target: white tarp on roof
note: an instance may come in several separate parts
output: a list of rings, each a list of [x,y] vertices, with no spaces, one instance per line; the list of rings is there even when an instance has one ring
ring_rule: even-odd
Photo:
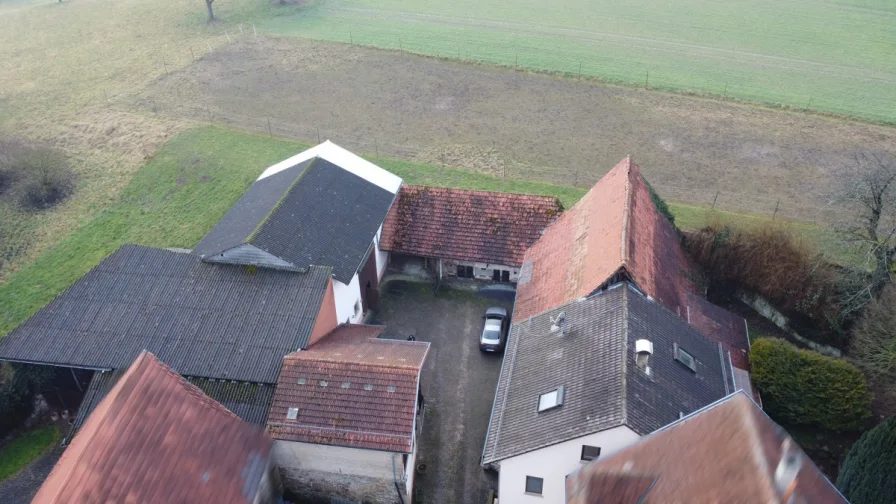
[[[260,180],[297,165],[311,158],[318,157],[336,165],[394,194],[398,191],[402,183],[402,179],[353,153],[327,140],[327,141],[280,162],[266,169],[257,180]]]

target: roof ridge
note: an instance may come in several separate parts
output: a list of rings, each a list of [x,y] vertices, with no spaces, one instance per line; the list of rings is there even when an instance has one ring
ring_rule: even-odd
[[[778,493],[770,479],[772,476],[772,471],[766,459],[762,441],[759,431],[758,422],[749,403],[735,404],[736,409],[740,411],[741,422],[749,437],[749,442],[752,461],[760,472],[762,476],[762,485],[766,491],[770,492],[769,501],[775,500],[779,497]]]
[[[623,267],[627,266],[630,260],[628,243],[629,233],[629,227],[631,224],[630,216],[634,191],[631,179],[631,167],[632,165],[631,156],[629,155],[621,162],[624,163],[625,187],[625,191],[623,211],[623,218],[621,238],[621,261]]]
[[[279,208],[282,206],[283,202],[297,184],[308,172],[315,164],[321,158],[317,156],[311,157],[308,164],[305,168],[290,184],[284,191],[278,201],[264,217],[246,239],[246,243],[252,243],[262,228]],[[299,163],[292,167],[293,168],[298,166],[302,163]],[[278,257],[278,259],[285,260],[282,258]]]
[[[559,197],[547,195],[526,193],[514,192],[497,191],[478,189],[472,189],[456,187],[440,186],[417,184],[404,184],[399,190],[407,189],[434,190],[454,191],[472,193],[481,193],[499,195],[502,197],[513,197],[520,196],[541,199],[552,202],[559,201]]]

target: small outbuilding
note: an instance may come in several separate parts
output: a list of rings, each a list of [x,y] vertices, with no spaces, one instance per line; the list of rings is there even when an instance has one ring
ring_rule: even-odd
[[[392,254],[390,260],[393,270],[422,271],[437,279],[452,277],[510,283],[517,282],[526,249],[540,237],[543,230],[564,210],[556,197],[407,185],[402,187],[384,222],[380,247]]]

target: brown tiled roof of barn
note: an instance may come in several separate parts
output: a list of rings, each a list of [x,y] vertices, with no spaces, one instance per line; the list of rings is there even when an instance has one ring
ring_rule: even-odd
[[[743,318],[724,309],[695,294],[688,294],[687,299],[687,311],[685,315],[689,323],[709,338],[722,344],[724,348],[730,352],[732,365],[740,369],[749,370],[749,338],[746,323]]]
[[[517,294],[514,317],[518,320],[533,316],[572,300],[589,295],[619,273],[629,276],[640,289],[677,313],[686,306],[684,299],[687,293],[696,291],[696,287],[688,277],[693,269],[681,248],[679,233],[656,209],[640,170],[629,158],[625,158],[612,169],[570,209],[561,215],[528,250],[525,257]]]
[[[472,261],[513,266],[521,266],[526,249],[538,239],[542,231],[562,212],[562,206],[556,197],[419,186],[403,186],[383,225],[381,248],[394,252],[465,261]]]
[[[737,392],[692,415],[671,424],[645,437],[635,444],[599,461],[589,464],[566,479],[567,504],[621,503],[710,504],[725,502],[785,502],[775,483],[775,470],[788,444],[802,461],[795,478],[791,502],[795,504],[843,503],[847,502],[782,428],[776,424],[742,392]],[[632,498],[632,487],[646,490],[640,498]],[[644,485],[645,477],[656,479],[647,489]]]
[[[419,377],[430,343],[376,338],[385,329],[381,326],[343,324],[306,350],[290,354],[285,357],[268,419],[268,430],[275,439],[409,453],[413,434]],[[293,420],[286,418],[290,408],[298,408],[297,418]]]
[[[142,352],[96,408],[62,456],[34,499],[34,503],[139,502],[200,502],[245,503],[253,502],[269,460],[272,441],[264,432],[249,425],[163,364],[149,352]]]

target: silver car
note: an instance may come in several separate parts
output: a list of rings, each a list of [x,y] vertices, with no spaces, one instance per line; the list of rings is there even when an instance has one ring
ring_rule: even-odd
[[[500,352],[504,350],[506,343],[509,326],[509,317],[506,309],[499,307],[492,307],[487,309],[483,317],[484,321],[483,328],[479,340],[479,346],[481,351],[488,352]]]

